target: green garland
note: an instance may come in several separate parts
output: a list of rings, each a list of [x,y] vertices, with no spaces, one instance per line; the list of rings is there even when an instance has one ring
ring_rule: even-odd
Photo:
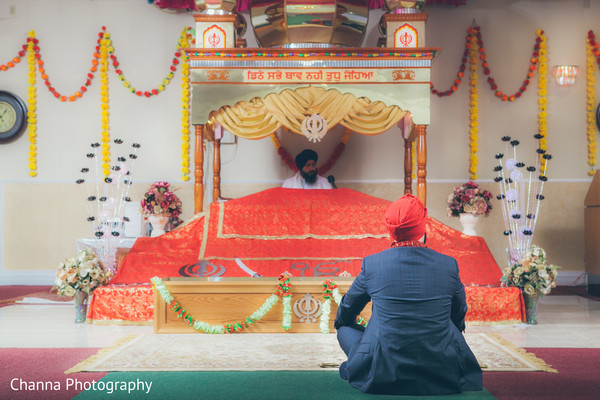
[[[176,314],[180,318],[188,325],[192,327],[196,330],[211,334],[222,334],[239,332],[263,318],[278,301],[281,295],[283,302],[283,317],[282,328],[287,331],[291,328],[291,296],[292,298],[291,290],[290,275],[284,273],[280,278],[275,292],[253,313],[238,323],[221,325],[214,325],[201,321],[197,320],[175,300],[167,288],[159,277],[155,277],[151,279],[155,290],[159,293],[165,302]],[[320,328],[322,333],[329,333],[329,320],[331,299],[333,298],[339,306],[343,297],[333,280],[331,279],[323,283],[325,303],[323,304],[322,313],[320,319]],[[367,326],[367,322],[361,317],[357,315],[356,322],[363,326]]]
[[[222,325],[212,325],[202,321],[197,320],[175,301],[173,297],[160,278],[154,276],[151,280],[155,288],[171,309],[190,326],[197,330],[212,334],[221,334],[238,332],[261,319],[278,301],[278,296],[275,292],[265,301],[261,307],[248,317],[238,323]]]

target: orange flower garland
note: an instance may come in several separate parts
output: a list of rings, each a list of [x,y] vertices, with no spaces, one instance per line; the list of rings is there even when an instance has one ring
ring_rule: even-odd
[[[482,61],[482,66],[484,70],[484,75],[488,76],[487,81],[491,89],[495,92],[495,96],[503,101],[508,101],[512,102],[521,96],[523,92],[525,92],[535,71],[538,60],[541,39],[539,35],[543,35],[543,31],[538,31],[536,41],[528,69],[527,75],[518,91],[511,95],[504,94],[503,91],[499,90],[495,80],[490,76],[491,72],[487,61],[487,57],[481,34],[479,27],[475,27],[475,35],[476,33],[479,49],[480,57]]]
[[[131,84],[125,77],[121,69],[119,68],[120,64],[114,52],[114,48],[110,53],[110,57],[112,61],[112,64],[124,87],[134,94],[141,97],[150,97],[156,95],[165,90],[166,86],[171,82],[178,67],[176,67],[179,63],[179,58],[181,57],[181,53],[180,49],[189,47],[188,36],[189,38],[188,32],[192,29],[189,27],[185,27],[181,33],[178,43],[178,47],[171,64],[169,73],[156,88],[148,91],[144,91],[138,90],[134,87]],[[185,46],[181,46],[183,42],[185,42]]]
[[[434,86],[433,83],[430,83],[430,89],[431,93],[436,95],[439,97],[449,96],[456,92],[461,83],[464,76],[464,72],[466,69],[466,65],[470,51],[471,43],[471,33],[469,28],[465,41],[465,49],[462,57],[462,61],[456,76],[456,78],[451,86],[448,90],[439,92]]]
[[[470,90],[469,125],[470,125],[469,132],[470,147],[469,166],[470,179],[473,180],[477,179],[477,173],[478,159],[477,155],[478,149],[478,85],[477,83],[478,79],[477,70],[478,58],[477,54],[478,48],[478,39],[477,37],[478,27],[469,30],[471,37],[471,43],[469,59],[470,59],[470,74],[469,78]]]
[[[450,88],[450,89],[441,92],[436,89],[432,83],[430,83],[430,87],[431,93],[436,95],[439,97],[449,96],[456,92],[461,83],[464,76],[464,71],[465,71],[471,44],[470,41],[470,33],[466,35],[465,45],[465,49],[462,58],[462,62],[457,73],[457,76]]]
[[[35,31],[31,31],[27,40],[28,81],[28,138],[30,143],[29,148],[28,159],[29,175],[33,177],[37,176],[37,101],[36,78],[35,70],[36,56],[35,48],[38,42],[35,36],[36,36]]]
[[[545,153],[547,149],[547,98],[547,59],[546,40],[543,30],[538,30],[536,33],[538,37],[537,40],[537,46],[539,46],[538,86],[538,134],[542,136],[539,141],[539,147],[541,151]],[[542,157],[541,161],[542,171],[546,172],[547,162],[547,158]]]
[[[0,64],[0,71],[6,71],[9,69],[14,67],[21,62],[21,58],[25,56],[28,48],[28,44],[26,44],[22,46],[22,50],[18,51],[18,56],[13,57],[12,60],[4,64]]]
[[[87,75],[85,84],[81,85],[80,90],[71,95],[63,95],[54,88],[51,83],[48,75],[45,70],[43,61],[40,50],[38,46],[34,47],[38,66],[38,70],[43,81],[44,81],[45,85],[55,98],[63,102],[73,102],[80,98],[87,92],[87,88],[91,85],[93,79],[99,63],[99,50],[100,41],[103,36],[103,32],[99,33],[98,45],[95,50],[90,71]]]
[[[587,100],[586,104],[587,120],[588,159],[588,164],[590,168],[588,175],[593,176],[595,173],[595,169],[597,162],[597,141],[596,137],[597,131],[595,112],[596,103],[595,94],[595,59],[600,64],[600,54],[599,45],[596,41],[594,32],[590,30],[588,34],[586,46],[587,53],[586,62],[586,86]]]
[[[111,43],[110,34],[104,31],[100,46],[100,78],[101,86],[100,90],[101,94],[101,114],[102,128],[101,132],[102,140],[102,166],[103,174],[106,179],[110,173],[110,141],[109,106],[108,83],[108,55],[111,50]]]

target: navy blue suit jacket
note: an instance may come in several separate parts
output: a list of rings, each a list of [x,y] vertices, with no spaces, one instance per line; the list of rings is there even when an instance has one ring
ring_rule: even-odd
[[[467,307],[464,287],[460,279],[456,260],[427,248],[413,247],[396,247],[364,258],[359,274],[344,297],[338,309],[335,325],[338,330],[342,326],[356,326],[355,319],[368,302],[372,300],[372,314],[361,340],[348,354],[347,374],[350,385],[368,393],[422,395],[447,394],[482,390],[482,373],[477,361],[463,337]]]

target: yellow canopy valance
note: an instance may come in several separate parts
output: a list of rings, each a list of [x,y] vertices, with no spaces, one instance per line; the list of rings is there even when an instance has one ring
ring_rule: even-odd
[[[279,93],[271,93],[262,98],[256,97],[248,101],[241,101],[232,106],[226,105],[210,114],[210,121],[216,121],[229,131],[237,136],[249,139],[260,139],[270,135],[282,126],[295,133],[302,134],[301,127],[305,118],[315,114],[326,120],[329,129],[339,124],[357,133],[368,135],[374,135],[382,133],[394,126],[403,118],[406,112],[397,106],[387,106],[380,101],[372,102],[366,98],[358,98],[350,93],[342,93],[335,89],[326,89],[322,87],[306,86],[294,90],[286,89]]]

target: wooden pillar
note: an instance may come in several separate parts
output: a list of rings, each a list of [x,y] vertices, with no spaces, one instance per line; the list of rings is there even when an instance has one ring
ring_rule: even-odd
[[[404,194],[412,193],[412,140],[406,139],[405,138],[404,143],[405,150],[404,155]]]
[[[426,139],[427,125],[417,125],[416,130],[417,136],[416,140],[417,166],[417,197],[421,200],[424,205],[426,205],[427,194],[426,181],[427,172],[426,168],[427,162],[427,154]]]
[[[220,146],[221,139],[216,139],[215,137],[213,144],[213,202],[218,201],[221,197],[221,190],[220,186],[221,180],[220,173],[221,169]]]
[[[204,185],[203,181],[204,175],[204,125],[198,124],[194,125],[195,129],[195,139],[194,162],[195,167],[194,172],[194,213],[197,214],[203,211]]]

